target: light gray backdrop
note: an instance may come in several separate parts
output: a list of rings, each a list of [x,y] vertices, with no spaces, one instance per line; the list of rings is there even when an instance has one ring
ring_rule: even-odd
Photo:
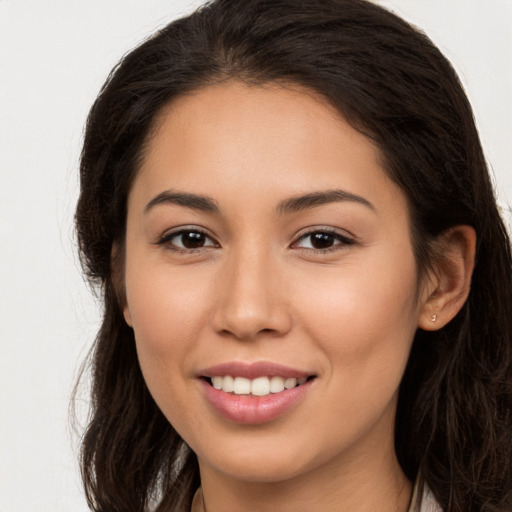
[[[93,339],[98,325],[97,304],[81,279],[75,251],[72,219],[77,193],[77,165],[85,115],[106,75],[121,55],[158,26],[202,3],[197,0],[0,0],[0,512],[86,512],[77,470],[77,440],[70,431],[68,408],[71,391],[80,363]],[[512,202],[512,30],[512,0],[384,0],[380,1],[425,30],[452,61],[459,72],[472,101],[488,159],[494,170],[501,203]],[[80,411],[87,411],[87,385],[81,391]]]

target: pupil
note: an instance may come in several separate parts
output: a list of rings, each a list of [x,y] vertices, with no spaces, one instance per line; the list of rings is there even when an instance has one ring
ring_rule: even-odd
[[[331,247],[333,244],[335,239],[334,235],[327,233],[314,233],[312,236],[312,246],[316,249],[322,249]]]
[[[184,247],[190,249],[199,248],[204,246],[205,241],[205,237],[202,233],[194,232],[187,232],[182,234],[182,242]]]

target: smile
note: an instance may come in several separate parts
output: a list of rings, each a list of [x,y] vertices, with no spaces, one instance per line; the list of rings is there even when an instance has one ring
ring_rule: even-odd
[[[231,422],[242,424],[261,424],[278,419],[288,411],[302,402],[317,379],[317,375],[311,372],[299,370],[269,362],[248,363],[233,362],[215,366],[201,371],[198,376],[203,395],[209,405],[218,414]]]
[[[254,379],[250,379],[238,376],[234,377],[228,375],[226,376],[215,376],[211,378],[211,383],[214,388],[228,393],[232,393],[238,395],[266,396],[272,393],[279,393],[297,387],[307,382],[307,376],[302,378],[274,376],[271,377],[265,376],[258,377]]]

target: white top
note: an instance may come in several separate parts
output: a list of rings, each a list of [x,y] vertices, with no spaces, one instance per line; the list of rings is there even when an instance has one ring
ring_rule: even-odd
[[[444,512],[435,498],[428,485],[418,478],[414,487],[410,506],[408,512]]]

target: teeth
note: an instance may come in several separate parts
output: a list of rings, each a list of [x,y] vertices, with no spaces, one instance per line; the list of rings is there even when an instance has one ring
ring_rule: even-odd
[[[268,377],[261,377],[254,379],[251,383],[251,394],[258,396],[264,396],[270,394],[270,381]]]
[[[290,389],[294,388],[297,384],[297,379],[295,378],[287,378],[284,383],[285,389]]]
[[[247,395],[251,394],[255,396],[265,396],[271,393],[278,393],[295,387],[304,384],[307,380],[306,376],[299,379],[293,378],[285,378],[277,376],[269,377],[264,376],[256,378],[252,380],[243,377],[221,376],[213,376],[211,380],[214,388],[229,393],[233,393],[237,395]]]
[[[279,392],[284,391],[285,387],[283,378],[276,376],[275,376],[270,379],[270,392],[274,393],[278,393]]]
[[[251,382],[249,379],[241,377],[237,377],[234,379],[233,392],[238,395],[245,394],[250,394],[251,390]]]
[[[234,390],[234,381],[233,377],[229,376],[221,377],[223,379],[222,382],[222,389],[226,392],[233,392]]]

